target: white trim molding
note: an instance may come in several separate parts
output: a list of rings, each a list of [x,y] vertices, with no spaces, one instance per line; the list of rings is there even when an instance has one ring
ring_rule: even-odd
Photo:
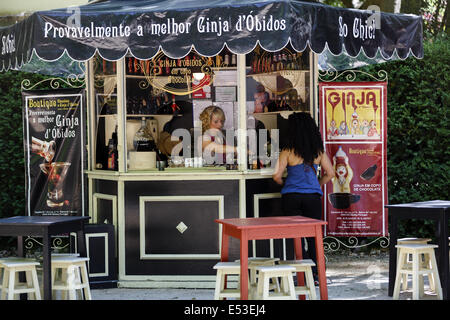
[[[145,260],[167,260],[190,259],[195,259],[199,260],[206,259],[220,259],[221,252],[221,244],[222,226],[219,224],[218,244],[219,252],[204,254],[145,254],[145,227],[146,223],[145,212],[145,206],[146,202],[163,202],[186,201],[213,201],[218,203],[218,219],[224,219],[224,195],[203,195],[193,196],[191,195],[187,196],[143,196],[139,197],[139,227],[140,249],[140,259]]]
[[[102,277],[109,276],[109,252],[108,239],[109,241],[108,233],[95,233],[93,234],[85,234],[87,252],[87,256],[90,257],[89,252],[89,244],[90,238],[101,237],[99,238],[104,238],[105,248],[105,262],[104,260],[105,272],[103,273],[89,273],[90,278],[95,277]],[[90,267],[89,270],[91,269]]]
[[[260,217],[259,212],[259,202],[260,200],[271,199],[281,198],[281,194],[279,192],[277,193],[266,193],[254,194],[253,197],[253,211],[255,219]],[[273,239],[270,239],[270,257],[274,258],[274,254]],[[252,240],[252,253],[253,257],[256,257],[256,240]],[[285,239],[283,239],[283,247],[284,257],[285,255]]]

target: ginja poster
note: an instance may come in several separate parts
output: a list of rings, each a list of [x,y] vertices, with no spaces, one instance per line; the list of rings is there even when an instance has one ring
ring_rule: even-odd
[[[83,122],[84,89],[57,89],[53,90],[35,90],[22,92],[24,107],[24,138],[27,215],[64,215],[77,216],[84,215],[84,193],[83,170],[84,151]]]
[[[387,216],[384,206],[388,203],[387,192],[387,82],[333,82],[333,83],[319,83],[319,92],[321,123],[321,131],[326,151],[335,170],[335,176],[324,186],[323,207],[323,216],[328,223],[325,234],[332,236],[386,236],[388,227]]]

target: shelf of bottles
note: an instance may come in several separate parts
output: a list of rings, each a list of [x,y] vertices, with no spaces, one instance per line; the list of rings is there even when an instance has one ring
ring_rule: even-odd
[[[277,52],[268,52],[260,50],[261,53],[255,52],[251,55],[250,62],[251,69],[247,76],[263,74],[268,75],[278,75],[289,74],[295,72],[308,72],[309,66],[308,55],[301,52],[296,52],[292,50],[284,49]]]
[[[115,79],[117,72],[117,63],[113,61],[108,61],[97,55],[94,60],[94,80],[96,125],[93,129],[95,142],[95,147],[94,168],[97,170],[107,170],[118,171],[118,157],[117,114],[117,85]]]
[[[269,52],[264,50],[260,47],[256,47],[254,51],[247,55],[246,60],[247,77],[251,78],[264,88],[263,91],[255,94],[255,100],[261,99],[263,106],[262,108],[257,108],[255,103],[255,112],[250,112],[250,114],[259,114],[270,115],[295,111],[308,112],[310,108],[309,105],[309,85],[310,73],[309,75],[310,61],[309,52],[297,52],[289,45],[279,51],[275,52]]]

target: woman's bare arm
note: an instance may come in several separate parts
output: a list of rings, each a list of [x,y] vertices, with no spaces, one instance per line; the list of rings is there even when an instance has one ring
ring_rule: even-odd
[[[276,164],[275,171],[272,177],[275,182],[281,185],[283,184],[282,176],[287,166],[289,153],[288,151],[283,150],[280,154]]]
[[[324,151],[321,156],[320,164],[322,169],[322,175],[323,176],[319,178],[320,187],[321,186],[325,184],[330,181],[335,174],[333,167],[329,158],[325,152]]]

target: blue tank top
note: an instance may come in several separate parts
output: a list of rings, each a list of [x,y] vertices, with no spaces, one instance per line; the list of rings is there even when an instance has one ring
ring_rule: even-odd
[[[281,191],[281,194],[292,193],[317,193],[323,195],[318,179],[316,175],[318,165],[314,164],[314,169],[310,166],[302,163],[294,166],[287,166],[287,177],[284,185]]]

